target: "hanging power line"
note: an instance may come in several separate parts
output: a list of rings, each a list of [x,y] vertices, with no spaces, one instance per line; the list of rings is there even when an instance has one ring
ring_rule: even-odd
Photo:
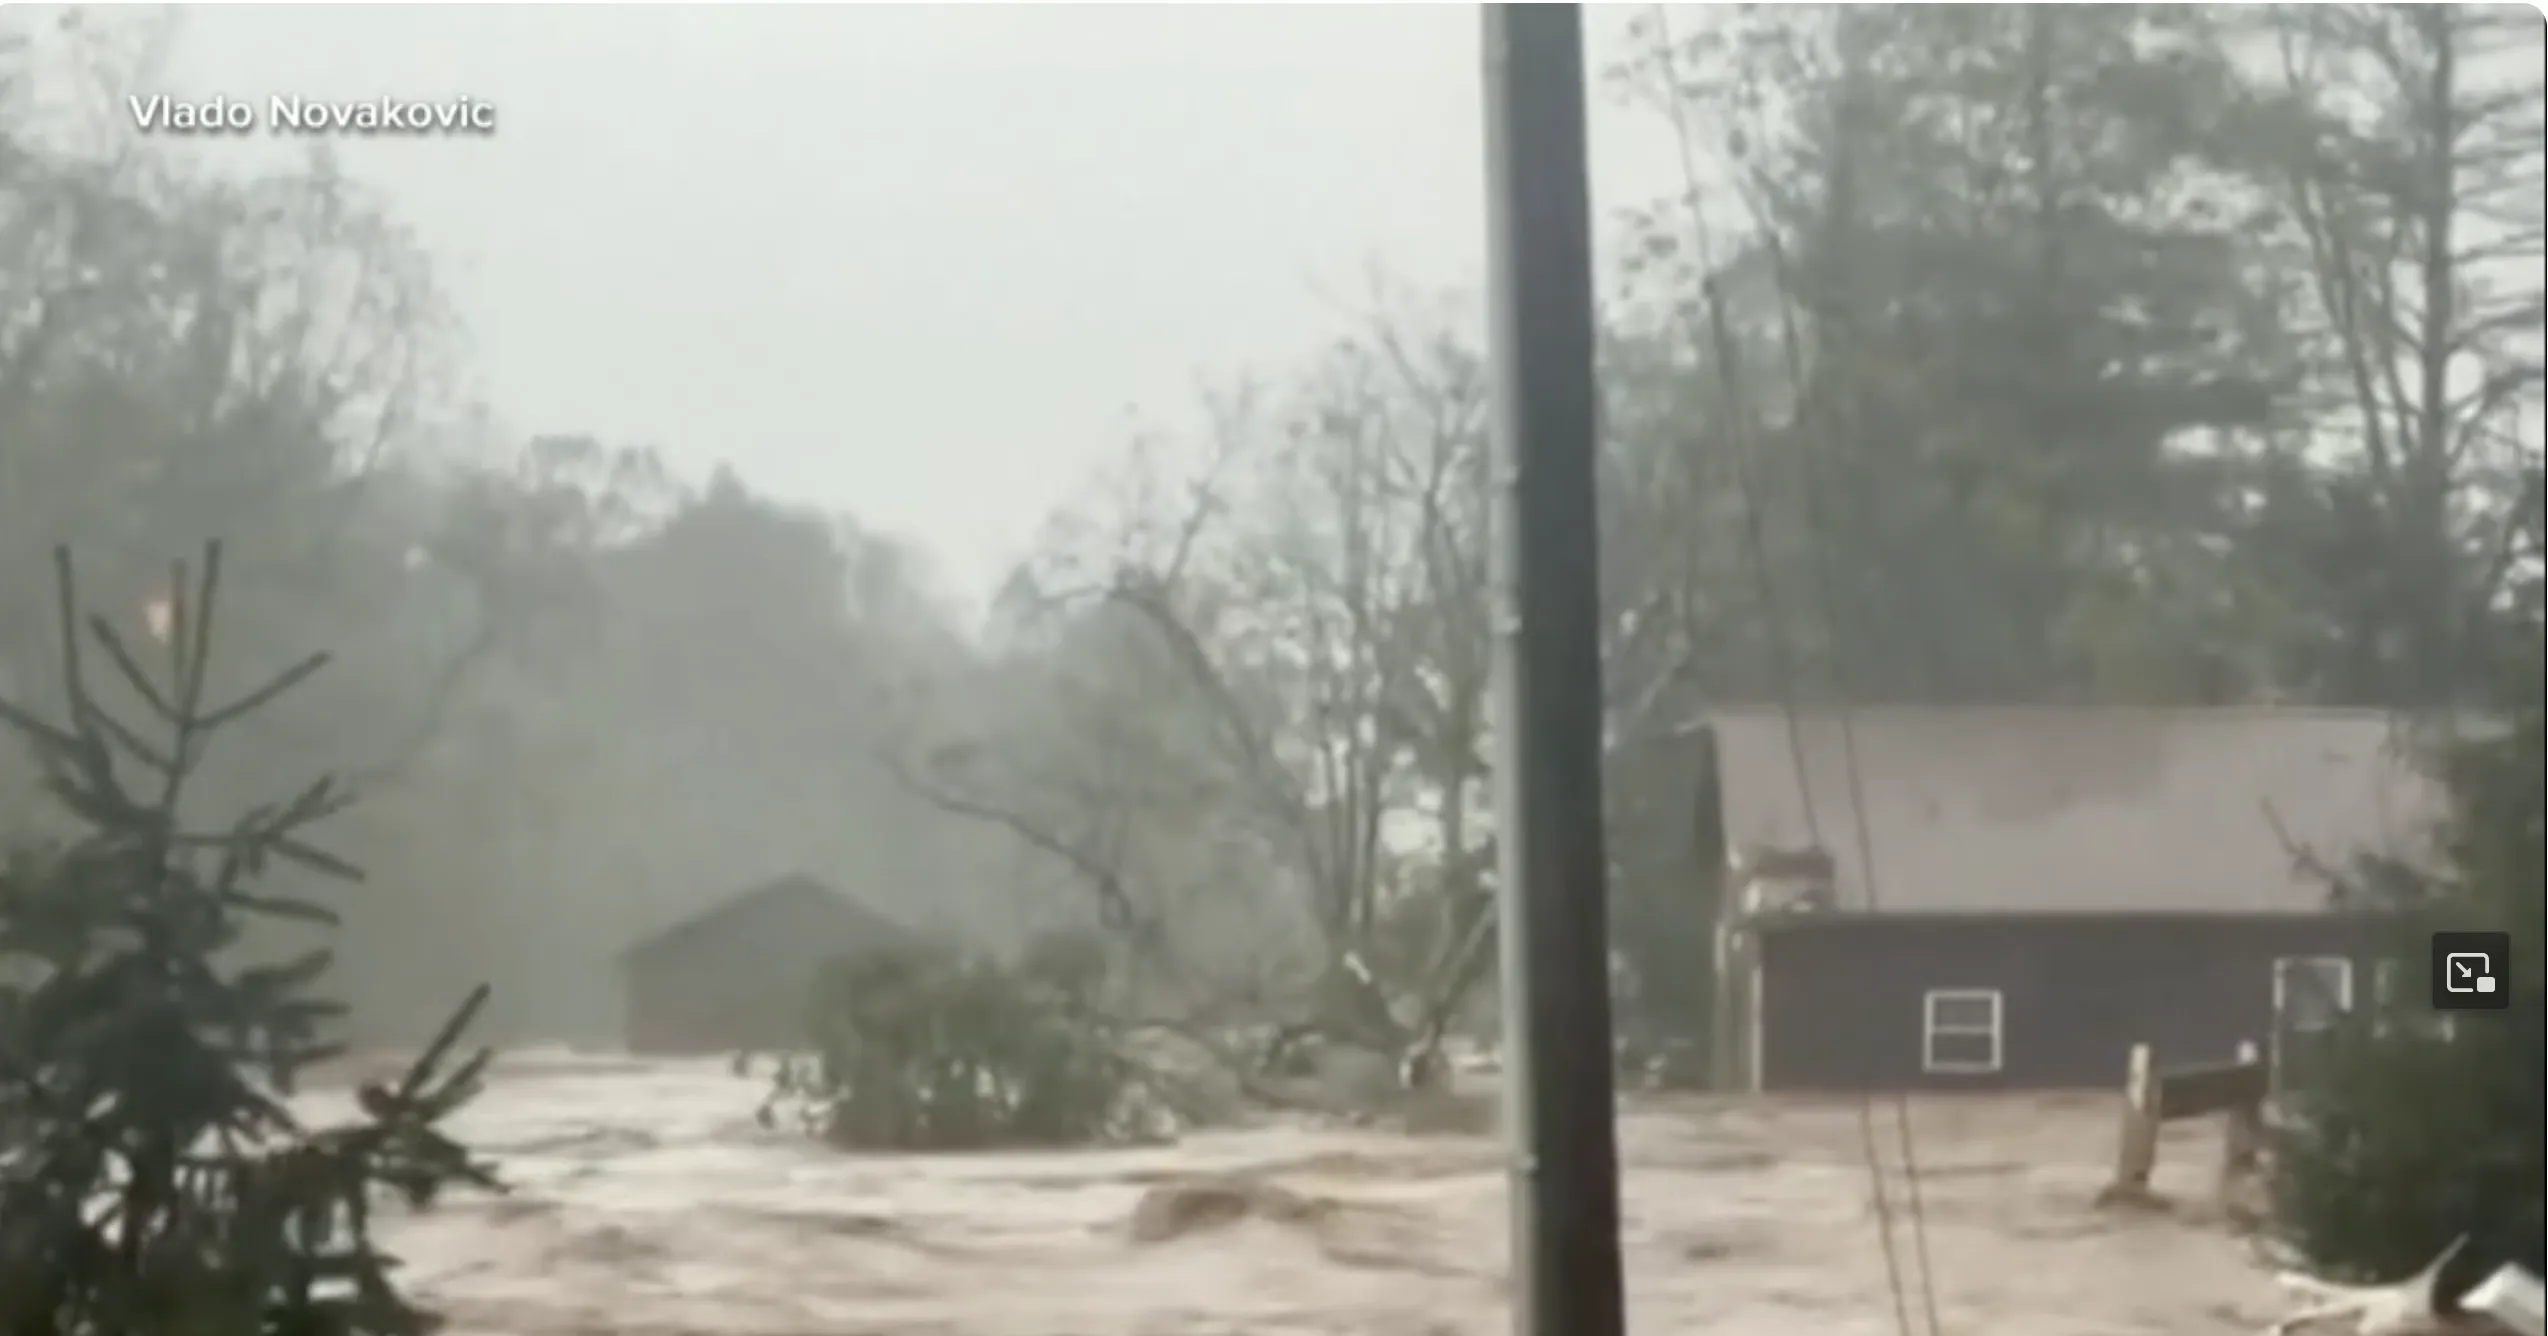
[[[1770,637],[1782,713],[1810,840],[1824,847],[1796,699],[1796,676],[1761,526],[1757,420],[1742,393],[1743,378],[1723,308],[1701,204],[1694,137],[1686,115],[1676,49],[1664,5],[1649,9],[1654,55],[1665,80],[1664,100],[1679,147],[1686,208],[1699,244],[1705,311],[1705,330],[1692,326],[1691,343],[1713,361],[1732,433],[1738,496],[1766,634]],[[1856,849],[1871,911],[1880,903],[1876,859],[1842,653],[1843,638],[1828,565],[1817,468],[1808,459],[1804,480],[1811,579],[1830,656]],[[1911,1307],[1876,1130],[1873,1092],[1861,1092],[1859,1128],[1897,1332],[1912,1336]],[[1904,1168],[1907,1211],[1920,1306],[1929,1336],[1942,1336],[1926,1232],[1917,1153],[1906,1097],[1897,1092],[1892,1100],[1894,1128]],[[1793,316],[1781,270],[1782,319],[1795,375]],[[1796,389],[1802,404],[1803,380],[1796,376]]]
[[[1712,278],[1705,291],[1719,384],[1727,412],[1733,420],[1740,506],[1755,520],[1746,526],[1751,535],[1750,561],[1765,571],[1769,558],[1758,537],[1757,510],[1758,451],[1753,424],[1737,388],[1742,378],[1734,365],[1734,348]],[[1860,1091],[1858,1112],[1860,1140],[1898,1334],[1912,1336],[1910,1290],[1895,1236],[1896,1223],[1884,1174],[1872,1091]],[[1903,1098],[1895,1096],[1896,1132],[1904,1151],[1914,1249],[1914,1269],[1929,1336],[1940,1336],[1934,1301],[1907,1114]],[[1818,849],[1827,849],[1812,790],[1793,673],[1781,670],[1778,692],[1810,841]],[[1843,734],[1843,760],[1853,812],[1861,874],[1868,884],[1870,910],[1877,906],[1871,841],[1867,836],[1863,786],[1844,702],[1837,707]],[[1762,609],[1766,630],[1774,641],[1785,638],[1785,622],[1772,603]],[[1761,583],[1765,600],[1773,596],[1774,584],[1764,576]],[[1789,651],[1779,650],[1781,660],[1792,658]]]
[[[1869,912],[1881,909],[1881,889],[1851,706],[1852,684],[1843,667],[1846,657],[1839,648],[1845,635],[1837,609],[1830,563],[1831,530],[1825,509],[1823,476],[1817,460],[1821,449],[1808,432],[1798,451],[1804,469],[1803,488],[1809,562],[1826,639],[1830,645],[1840,734],[1857,851]],[[1903,1166],[1906,1199],[1928,1332],[1935,1336],[1941,1333],[1929,1254],[1919,1160],[1907,1096],[1897,1090],[1891,1100],[1896,1136]],[[1782,332],[1793,375],[1802,369],[1797,355],[1792,311],[1782,309]],[[1865,624],[1863,618],[1852,618],[1848,635],[1852,641]],[[1844,410],[1845,434],[1854,429],[1857,414]],[[1848,370],[1843,370],[1844,393],[1848,386]]]
[[[1799,450],[1810,575],[1831,653],[1842,745],[1857,848],[1870,912],[1881,907],[1881,882],[1866,801],[1852,708],[1854,680],[1843,645],[1859,649],[1867,623],[1861,603],[1853,598],[1845,628],[1832,569],[1833,531],[1827,508],[1829,489],[1822,461],[1831,439],[1810,428],[1801,343],[1792,295],[1797,289],[1781,240],[1773,229],[1767,239],[1778,291],[1781,344],[1798,403]],[[1941,1331],[1927,1236],[1920,1167],[1907,1095],[1896,1090],[1892,1103],[1925,1316],[1932,1336]],[[1863,55],[1855,15],[1845,9],[1834,12],[1843,70],[1842,138],[1832,165],[1834,199],[1853,201]],[[1862,382],[1854,320],[1835,320],[1831,343],[1839,390],[1833,436],[1856,447],[1863,442]],[[1846,281],[1833,286],[1848,292]]]

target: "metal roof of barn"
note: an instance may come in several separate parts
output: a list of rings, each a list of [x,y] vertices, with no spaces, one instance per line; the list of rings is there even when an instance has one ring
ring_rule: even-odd
[[[860,901],[816,879],[799,874],[782,877],[746,889],[634,941],[618,954],[623,966],[660,955],[713,934],[720,926],[754,913],[801,907],[835,920],[844,932],[864,938],[889,941],[910,939],[912,930]]]
[[[2403,725],[2385,713],[2337,710],[1887,706],[1850,710],[1848,740],[1833,710],[1801,710],[1797,718],[1814,812],[1836,868],[1838,908],[1913,912],[2304,913],[2328,908],[2328,885],[2303,866],[2302,853],[2337,866],[2364,852],[2414,856],[2439,805],[2439,788],[2418,768]],[[1702,717],[1717,733],[1728,847],[1800,848],[1812,842],[1786,715],[1767,707],[1716,709]],[[1847,742],[1853,742],[1877,876],[1872,895],[1859,850]]]

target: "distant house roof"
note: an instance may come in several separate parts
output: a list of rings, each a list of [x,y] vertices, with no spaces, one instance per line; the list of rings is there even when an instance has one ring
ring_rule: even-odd
[[[679,950],[686,944],[711,936],[722,926],[761,913],[802,910],[835,922],[841,935],[868,942],[908,940],[914,936],[912,930],[855,899],[809,877],[794,874],[747,889],[637,941],[622,950],[618,959],[624,968]]]
[[[1868,707],[1848,714],[1876,873],[1873,908],[1914,912],[2072,912],[2245,913],[2308,912],[2327,907],[2327,886],[2297,867],[2293,845],[2338,865],[2358,852],[2411,852],[2438,805],[2438,788],[2417,769],[2392,718],[2378,713],[2279,709],[1979,708]],[[1779,709],[1709,711],[1717,737],[1728,847],[1800,848],[1813,842],[1786,717]],[[1840,715],[1806,710],[1796,719],[1821,840],[1834,860],[1840,908],[1870,908]]]

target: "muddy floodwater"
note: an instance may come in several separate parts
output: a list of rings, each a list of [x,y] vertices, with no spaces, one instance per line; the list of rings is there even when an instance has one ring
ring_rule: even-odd
[[[1365,1336],[1502,1336],[1507,1319],[1505,1177],[1495,1141],[1274,1125],[1191,1135],[1175,1147],[1107,1152],[896,1157],[840,1155],[755,1125],[762,1085],[723,1066],[517,1054],[459,1128],[515,1185],[508,1198],[463,1198],[387,1226],[410,1286],[464,1334],[516,1336],[1218,1336],[1349,1333]],[[2254,1332],[2283,1310],[2267,1272],[2217,1221],[2209,1203],[2215,1131],[2173,1128],[2157,1185],[2173,1209],[2118,1214],[2089,1208],[2113,1153],[2112,1101],[2087,1097],[1928,1099],[1909,1105],[1940,1330],[1953,1336],[2189,1336]],[[1622,1121],[1627,1279],[1633,1332],[1758,1336],[1880,1336],[1897,1330],[1855,1101],[1677,1097],[1632,1101]],[[1905,1197],[1892,1104],[1874,1118],[1896,1203]],[[312,1117],[334,1119],[344,1096],[324,1088],[303,1098]],[[1898,1265],[1915,1281],[1920,1262],[1906,1220],[1898,1229]],[[1181,1200],[1181,1186],[1223,1185]]]

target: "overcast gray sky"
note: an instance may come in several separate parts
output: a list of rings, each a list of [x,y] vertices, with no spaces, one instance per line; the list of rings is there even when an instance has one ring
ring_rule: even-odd
[[[977,595],[998,579],[1048,510],[1125,438],[1131,417],[1170,418],[1191,405],[1200,379],[1279,366],[1345,326],[1371,266],[1418,285],[1475,289],[1484,245],[1478,10],[1473,6],[193,7],[184,13],[164,78],[172,94],[489,100],[500,112],[494,136],[340,141],[347,170],[384,190],[429,243],[467,323],[488,400],[510,428],[658,444],[688,472],[725,460],[767,489],[845,509],[925,546],[952,592]],[[1596,123],[1600,201],[1615,208],[1675,189],[1657,128],[1605,107]],[[185,145],[186,152],[248,156],[288,149],[256,139]]]

